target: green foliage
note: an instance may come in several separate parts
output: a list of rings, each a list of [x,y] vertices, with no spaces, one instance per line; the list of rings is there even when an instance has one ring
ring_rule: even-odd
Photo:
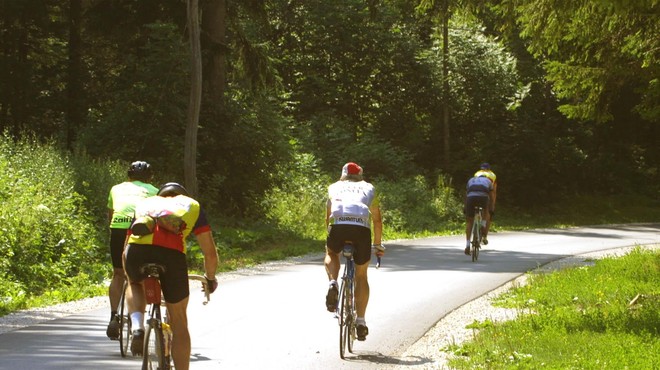
[[[84,204],[84,198],[75,191],[76,177],[67,158],[50,144],[40,144],[29,137],[16,142],[4,135],[0,141],[1,164],[0,185],[0,220],[3,226],[0,230],[0,283],[17,297],[38,295],[54,287],[69,284],[69,280],[85,272],[92,273],[96,278],[100,277],[97,271],[101,254],[95,238],[98,233]],[[4,304],[14,305],[10,300]]]
[[[578,368],[652,368],[660,359],[660,300],[660,252],[638,248],[621,258],[611,257],[596,261],[593,266],[573,268],[546,274],[531,275],[528,284],[511,290],[498,298],[499,305],[518,308],[519,316],[516,320],[495,324],[473,325],[480,330],[474,340],[451,350],[458,356],[450,362],[451,366],[458,369],[480,367],[486,364],[492,368],[550,368],[555,369]]]
[[[324,221],[327,196],[327,186],[332,182],[329,178],[322,175],[316,159],[310,154],[301,153],[296,155],[294,162],[287,166],[283,166],[278,170],[286,180],[280,187],[275,187],[268,193],[263,202],[266,218],[279,228],[300,237],[314,239],[323,238],[325,231],[325,225]]]
[[[126,55],[126,66],[118,71],[111,87],[114,93],[111,103],[90,111],[90,123],[79,135],[78,146],[85,149],[91,156],[98,158],[119,158],[129,161],[138,158],[157,164],[159,173],[178,173],[183,159],[172,162],[173,158],[183,158],[185,127],[188,99],[189,75],[188,50],[175,25],[166,23],[146,24],[141,30],[146,40],[134,53]],[[103,145],[97,145],[99,138],[103,138]]]
[[[384,227],[384,239],[393,239],[404,233],[410,235],[422,235],[431,232],[445,231],[454,228],[457,222],[461,222],[463,206],[445,177],[439,176],[435,186],[430,185],[421,175],[410,178],[403,178],[396,181],[379,181],[375,183],[376,189],[380,196]]]
[[[651,82],[658,79],[658,49],[660,45],[660,31],[657,26],[657,6],[650,2],[637,2],[634,6],[624,5],[618,1],[580,2],[562,2],[561,6],[550,0],[524,0],[515,2],[518,19],[522,26],[522,35],[529,40],[529,47],[534,55],[547,62],[548,77],[559,96],[565,98],[561,109],[568,117],[586,120],[606,121],[613,118],[612,113],[620,103],[620,99],[630,99],[630,94],[622,93],[622,87],[632,84],[638,87],[633,99],[636,108],[651,121],[658,121],[658,100],[650,101],[649,96],[657,96],[657,89]]]

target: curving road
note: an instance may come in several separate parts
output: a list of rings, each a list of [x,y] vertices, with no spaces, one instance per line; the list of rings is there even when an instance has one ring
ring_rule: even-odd
[[[481,252],[479,262],[474,263],[463,254],[464,236],[430,238],[390,242],[381,269],[370,269],[371,298],[367,318],[370,334],[366,342],[356,342],[354,355],[343,362],[338,356],[338,330],[336,322],[325,310],[324,303],[327,281],[320,256],[224,280],[208,305],[203,307],[201,294],[193,291],[189,311],[193,350],[192,369],[386,369],[393,365],[406,365],[406,361],[418,361],[401,358],[400,354],[450,311],[536,267],[566,256],[639,244],[660,244],[660,224],[635,224],[564,229],[546,229],[523,232],[492,233],[489,246]],[[104,336],[108,310],[103,308],[54,320],[0,335],[0,370],[39,369],[140,369],[138,358],[120,358],[117,342],[110,341]]]

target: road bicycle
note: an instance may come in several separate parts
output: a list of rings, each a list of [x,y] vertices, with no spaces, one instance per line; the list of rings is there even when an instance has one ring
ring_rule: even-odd
[[[479,252],[481,244],[482,237],[482,233],[481,231],[482,227],[483,213],[483,208],[476,206],[475,209],[475,213],[472,227],[471,252],[472,261],[475,262],[478,260]]]
[[[353,256],[355,250],[352,241],[345,241],[342,253],[345,259],[344,270],[340,289],[339,304],[335,312],[335,316],[338,320],[340,330],[339,333],[339,339],[340,357],[344,360],[346,351],[353,353],[353,345],[357,335],[356,322],[357,316],[355,304],[355,262]],[[373,246],[379,252],[384,252],[385,248],[383,245]],[[381,266],[381,256],[378,252],[377,257],[377,268]]]
[[[345,259],[345,264],[340,291],[339,305],[335,314],[338,319],[339,325],[339,339],[340,357],[344,360],[346,349],[353,354],[353,346],[356,336],[356,327],[355,322],[357,315],[356,316],[354,289],[355,291],[355,263],[353,258],[354,248],[352,242],[346,240],[342,253]]]
[[[141,272],[147,276],[144,281],[145,295],[147,302],[150,306],[148,309],[149,314],[146,322],[143,349],[143,359],[142,370],[170,370],[172,367],[171,351],[172,331],[168,322],[167,314],[161,314],[161,308],[163,304],[159,276],[165,272],[165,267],[158,264],[150,263],[141,267]],[[208,287],[206,278],[200,275],[191,275],[188,276],[190,280],[197,280],[201,282],[205,296],[205,300],[202,304],[207,304],[210,299],[210,291]]]
[[[118,312],[115,319],[119,322],[119,340],[120,352],[122,357],[126,357],[128,353],[128,349],[132,338],[132,325],[130,317],[128,312],[128,308],[126,300],[126,294],[129,284],[128,279],[125,279],[123,285],[122,293],[119,304],[118,308]]]

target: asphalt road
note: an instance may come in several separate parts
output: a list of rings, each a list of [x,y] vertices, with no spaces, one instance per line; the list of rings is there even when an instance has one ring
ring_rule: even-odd
[[[371,332],[366,342],[356,342],[355,351],[346,361],[339,358],[337,321],[323,307],[327,284],[321,257],[306,260],[223,281],[207,306],[202,305],[202,294],[194,291],[190,301],[189,312],[192,347],[191,369],[386,369],[393,365],[404,365],[412,359],[400,357],[404,350],[416,341],[443,316],[465,303],[536,267],[566,256],[639,244],[660,244],[660,224],[637,224],[559,230],[549,229],[521,232],[492,233],[489,243],[476,264],[463,254],[464,236],[440,237],[386,243],[388,250],[380,269],[370,268],[371,297],[366,319]],[[138,369],[141,363],[135,358],[121,358],[117,342],[105,338],[108,310],[103,308],[50,321],[0,335],[0,369]]]

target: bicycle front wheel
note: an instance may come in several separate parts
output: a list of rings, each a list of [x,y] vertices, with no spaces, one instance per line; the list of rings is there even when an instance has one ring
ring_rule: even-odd
[[[126,357],[128,353],[128,349],[131,342],[132,334],[131,321],[128,313],[128,309],[126,299],[126,292],[128,284],[126,281],[123,288],[123,292],[120,299],[119,312],[119,316],[118,316],[120,324],[119,337],[120,352],[122,357]]]
[[[347,318],[346,329],[346,335],[347,339],[346,339],[348,351],[353,354],[353,346],[356,336],[356,329],[355,318],[354,307],[347,307],[349,314]]]
[[[345,280],[343,280],[341,286],[340,292],[339,307],[339,343],[340,355],[341,359],[345,359],[345,354],[347,343],[348,334],[347,325],[348,313],[346,309],[347,291],[347,285]]]
[[[169,361],[165,358],[163,333],[159,324],[154,324],[150,323],[146,328],[144,340],[143,361],[142,370],[170,370]]]

